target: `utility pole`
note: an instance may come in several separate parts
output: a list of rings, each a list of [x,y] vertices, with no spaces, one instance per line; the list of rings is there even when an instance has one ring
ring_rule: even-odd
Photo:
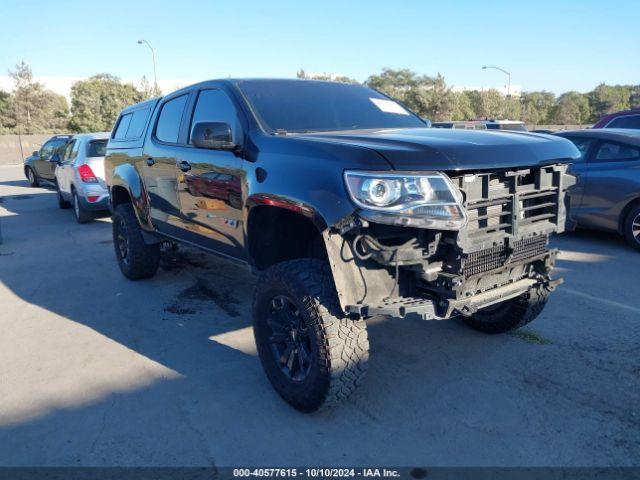
[[[507,81],[508,79],[507,88],[507,97],[510,97],[510,92],[511,76],[510,72],[507,71],[497,66],[482,66],[483,71],[484,70],[489,69],[495,69],[500,71],[507,75]]]
[[[157,81],[156,62],[155,52],[153,48],[150,43],[146,40],[142,39],[137,41],[138,44],[146,44],[151,51],[152,55],[153,66],[154,76],[154,95],[158,95],[159,92],[158,87]]]

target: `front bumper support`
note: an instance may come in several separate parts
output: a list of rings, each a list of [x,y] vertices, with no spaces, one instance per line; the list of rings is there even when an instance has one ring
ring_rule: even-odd
[[[562,279],[552,280],[545,280],[530,278],[525,278],[503,286],[462,299],[445,301],[439,304],[429,298],[402,297],[388,299],[378,305],[346,305],[347,313],[366,317],[378,315],[386,315],[401,318],[411,315],[416,315],[425,320],[438,320],[447,319],[457,315],[471,316],[480,309],[515,298],[525,293],[532,288],[546,288],[552,291],[558,284],[562,283]]]

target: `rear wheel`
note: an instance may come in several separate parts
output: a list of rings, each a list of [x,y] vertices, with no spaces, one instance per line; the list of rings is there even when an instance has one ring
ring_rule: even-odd
[[[311,413],[323,406],[331,406],[348,397],[363,380],[367,367],[369,345],[365,321],[346,318],[337,303],[337,297],[330,268],[324,261],[312,259],[300,259],[280,263],[270,268],[262,274],[257,283],[253,305],[254,333],[260,359],[269,380],[280,396],[298,410]]]
[[[638,206],[633,207],[627,216],[624,229],[625,237],[629,244],[636,248],[636,249],[640,250],[640,205],[636,205]]]
[[[83,224],[93,221],[93,217],[92,213],[84,208],[79,199],[77,192],[74,190],[72,190],[72,203],[75,217],[78,223]]]
[[[526,293],[516,298],[480,310],[471,316],[467,317],[462,317],[463,322],[475,329],[484,333],[494,334],[503,333],[519,328],[533,321],[542,311],[548,299],[549,292],[543,287],[537,287],[531,289]]]
[[[147,245],[142,235],[141,229],[131,203],[117,205],[112,218],[113,238],[116,256],[120,270],[128,278],[134,280],[150,278],[157,272],[160,260],[160,244]]]
[[[37,176],[34,171],[31,167],[27,167],[26,170],[26,175],[28,180],[31,187],[38,187],[39,185],[39,181]]]

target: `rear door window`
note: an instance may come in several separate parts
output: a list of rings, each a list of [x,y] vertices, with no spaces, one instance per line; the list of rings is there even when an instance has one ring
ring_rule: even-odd
[[[125,135],[126,139],[137,139],[141,137],[144,131],[146,125],[149,112],[149,108],[145,108],[136,111],[131,114],[131,119],[127,131]]]
[[[640,149],[626,145],[606,142],[603,142],[599,147],[595,157],[595,161],[600,162],[634,161],[640,159]]]
[[[170,100],[163,105],[159,117],[156,127],[155,136],[159,141],[169,143],[178,143],[179,134],[181,122],[188,96],[186,94]]]

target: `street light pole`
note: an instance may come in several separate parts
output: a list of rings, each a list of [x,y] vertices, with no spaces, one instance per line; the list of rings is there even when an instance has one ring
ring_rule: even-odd
[[[146,44],[151,51],[152,55],[153,64],[154,76],[154,94],[157,95],[158,93],[157,77],[156,68],[156,63],[155,52],[153,48],[147,40],[143,39],[137,41],[138,44]]]
[[[497,66],[482,66],[482,70],[489,69],[495,69],[500,71],[507,75],[508,79],[507,90],[507,96],[510,97],[510,90],[511,76],[510,72],[507,71]]]

